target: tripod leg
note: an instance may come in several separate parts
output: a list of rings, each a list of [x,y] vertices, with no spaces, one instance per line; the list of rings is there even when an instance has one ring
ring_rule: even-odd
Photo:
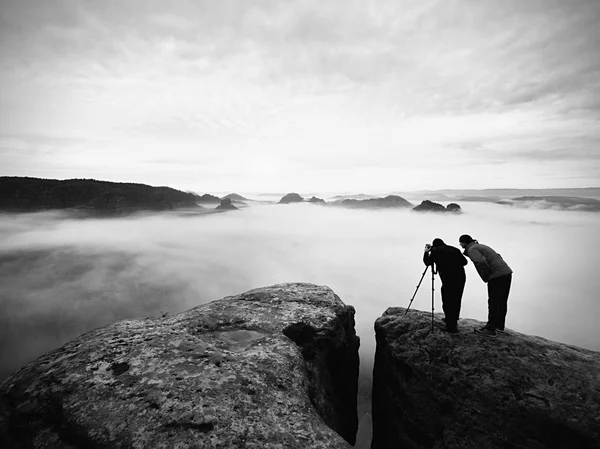
[[[411,306],[412,303],[423,280],[426,273],[429,267],[426,267],[422,275],[414,293],[412,298],[411,299],[408,307],[405,312],[405,316],[406,315]]]
[[[432,334],[434,331],[434,285],[434,276],[435,274],[433,265],[431,266],[432,278],[432,311],[431,318],[432,330]]]

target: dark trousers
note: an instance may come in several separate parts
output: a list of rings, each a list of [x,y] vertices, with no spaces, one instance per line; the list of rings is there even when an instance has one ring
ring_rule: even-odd
[[[464,281],[456,281],[452,282],[443,282],[441,289],[442,303],[442,307],[445,315],[446,325],[449,330],[457,327],[457,322],[459,318],[461,306],[461,302],[465,285]]]
[[[512,274],[508,274],[500,277],[489,280],[488,285],[488,327],[491,327],[495,329],[504,329],[507,312],[507,305],[512,278]]]

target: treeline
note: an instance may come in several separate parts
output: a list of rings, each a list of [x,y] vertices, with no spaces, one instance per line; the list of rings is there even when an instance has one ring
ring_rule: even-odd
[[[143,184],[110,182],[91,179],[78,179],[60,180],[23,177],[0,177],[0,210],[15,212],[27,212],[54,209],[78,209],[84,211],[106,214],[114,214],[148,210],[171,210],[176,208],[196,206],[198,196],[167,187],[155,187]]]

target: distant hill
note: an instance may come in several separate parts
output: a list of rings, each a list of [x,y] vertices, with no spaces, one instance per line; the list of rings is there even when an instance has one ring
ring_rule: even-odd
[[[588,198],[557,196],[523,196],[521,197],[512,198],[512,202],[518,203],[530,203],[543,208],[554,208],[570,210],[595,211],[600,211],[600,200]],[[501,204],[510,204],[511,202],[505,201]]]
[[[0,210],[14,212],[29,212],[56,209],[75,209],[91,213],[104,214],[119,214],[138,211],[172,210],[177,208],[190,207],[196,207],[197,196],[167,187],[155,187],[143,184],[110,182],[91,179],[79,179],[61,180],[24,177],[0,177]]]
[[[363,208],[367,209],[378,208],[389,208],[412,207],[412,203],[397,195],[389,195],[383,198],[373,198],[361,200],[353,199],[347,199],[335,204],[350,208]]]
[[[296,193],[289,193],[281,198],[278,204],[286,204],[302,202],[304,200],[303,197]]]
[[[241,195],[235,193],[231,193],[222,197],[221,200],[225,199],[229,199],[233,201],[249,201],[249,199],[244,197]]]
[[[198,197],[197,196],[197,201],[201,203],[220,203],[221,199],[219,197],[209,194],[204,194]]]
[[[353,199],[359,200],[375,198],[376,196],[372,195],[362,194],[345,194],[341,195],[337,195],[331,198],[334,200],[338,200]]]
[[[510,188],[496,189],[459,189],[425,190],[406,192],[393,192],[395,193],[411,197],[415,195],[440,200],[454,198],[462,201],[466,201],[460,197],[494,197],[500,199],[527,196],[557,196],[587,198],[600,199],[600,187],[589,187],[585,188],[560,188],[538,189],[514,189]]]

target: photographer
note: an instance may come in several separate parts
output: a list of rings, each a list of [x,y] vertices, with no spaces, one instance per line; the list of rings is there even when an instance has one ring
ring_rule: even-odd
[[[474,331],[478,334],[493,337],[499,332],[503,333],[505,330],[505,323],[507,312],[507,304],[509,296],[512,279],[512,270],[498,253],[489,246],[481,244],[469,235],[465,234],[459,237],[459,243],[464,250],[464,254],[471,259],[475,267],[483,282],[487,283],[488,297],[488,320],[487,325]]]
[[[460,313],[461,304],[466,278],[464,267],[467,263],[467,259],[464,257],[459,249],[445,244],[442,239],[437,238],[433,240],[432,245],[426,245],[423,260],[426,266],[435,265],[440,276],[442,283],[441,291],[442,297],[442,305],[445,316],[446,326],[446,331],[450,333],[458,333],[457,324]]]

